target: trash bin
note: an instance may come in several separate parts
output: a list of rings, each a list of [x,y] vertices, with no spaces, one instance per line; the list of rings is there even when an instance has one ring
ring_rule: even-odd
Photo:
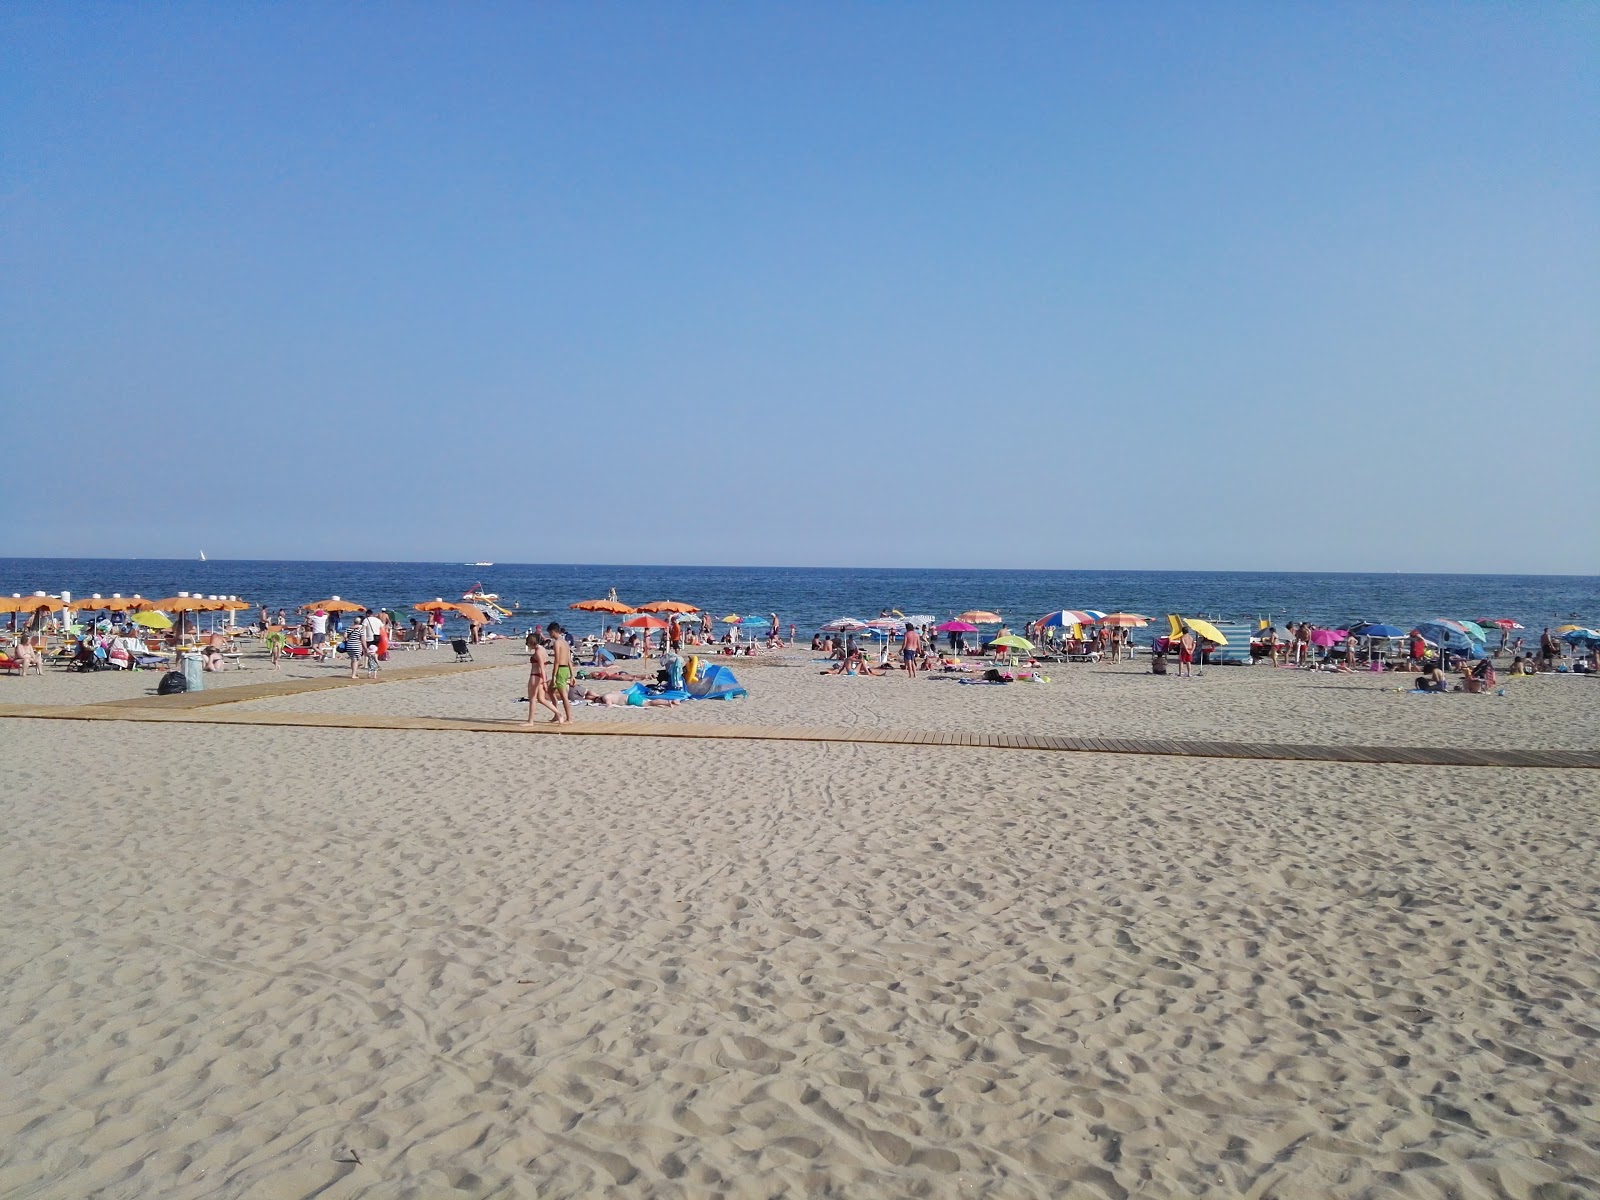
[[[197,692],[203,690],[203,669],[201,655],[197,652],[186,652],[181,657],[181,669],[186,682],[187,692]]]

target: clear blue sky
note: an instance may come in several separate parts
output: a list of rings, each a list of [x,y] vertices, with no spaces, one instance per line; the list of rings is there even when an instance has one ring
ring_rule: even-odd
[[[10,437],[0,480],[0,555],[105,555],[838,565],[1600,572],[1600,6],[1589,4],[1049,4],[13,5],[0,16],[0,405]]]

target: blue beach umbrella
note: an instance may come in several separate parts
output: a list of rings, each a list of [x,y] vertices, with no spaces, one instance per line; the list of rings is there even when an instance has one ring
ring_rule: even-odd
[[[1575,629],[1561,635],[1561,639],[1574,645],[1589,643],[1600,643],[1600,631],[1592,629]]]
[[[1378,623],[1358,625],[1350,629],[1350,633],[1359,637],[1389,639],[1400,638],[1406,635],[1405,631],[1395,626]]]

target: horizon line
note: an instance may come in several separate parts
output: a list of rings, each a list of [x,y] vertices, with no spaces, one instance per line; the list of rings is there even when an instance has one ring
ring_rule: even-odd
[[[1412,577],[1600,579],[1600,574],[1569,572],[1326,570],[1251,568],[1002,567],[928,566],[872,566],[861,564],[761,564],[633,563],[529,562],[494,562],[491,567],[543,567],[602,569],[761,570],[795,571],[818,570],[840,571],[861,570],[884,571],[942,571],[1032,573],[1243,575],[1370,575]],[[399,565],[456,566],[479,569],[478,565],[431,559],[217,558],[199,559],[146,556],[0,556],[0,561],[29,562],[125,562],[182,563],[192,567],[225,563],[308,563],[358,565]]]

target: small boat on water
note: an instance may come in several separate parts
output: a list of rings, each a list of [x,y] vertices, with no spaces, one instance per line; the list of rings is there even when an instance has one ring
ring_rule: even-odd
[[[474,563],[464,564],[476,567],[489,567],[496,565],[491,561],[479,561]]]

